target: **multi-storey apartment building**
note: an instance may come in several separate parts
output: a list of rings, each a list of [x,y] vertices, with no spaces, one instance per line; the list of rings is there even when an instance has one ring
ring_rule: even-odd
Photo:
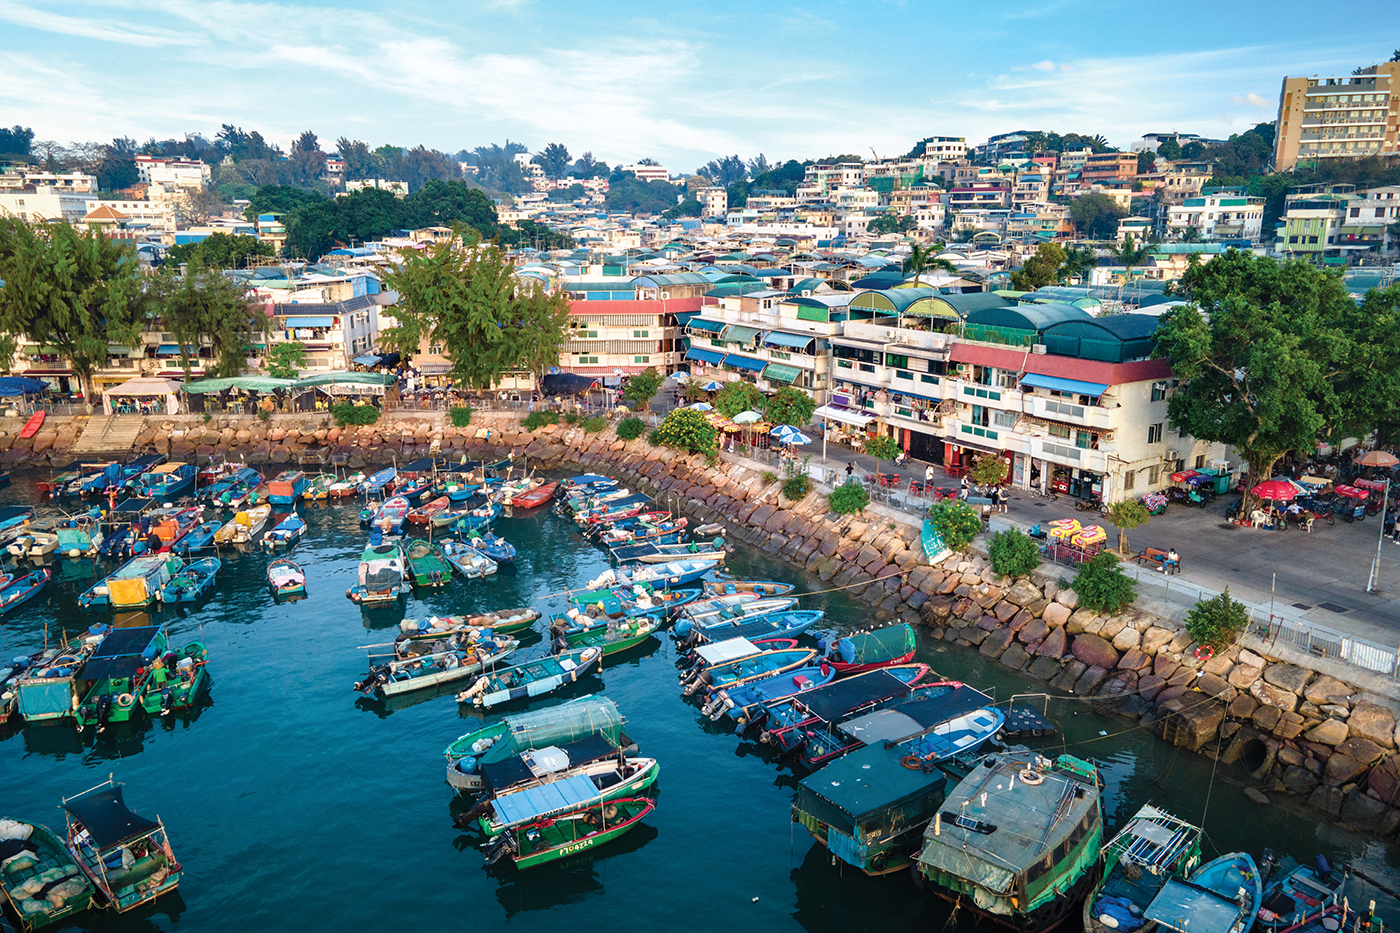
[[[1359,74],[1345,77],[1284,77],[1280,93],[1274,159],[1275,170],[1287,171],[1300,161],[1400,154],[1400,62],[1387,62],[1362,69]]]
[[[1202,196],[1185,198],[1182,203],[1168,207],[1167,228],[1172,235],[1178,236],[1193,227],[1204,241],[1226,240],[1247,241],[1252,244],[1260,241],[1265,198],[1247,196],[1243,188],[1235,189],[1207,189]]]
[[[1285,259],[1303,259],[1319,265],[1329,261],[1335,264],[1344,263],[1345,249],[1336,241],[1340,230],[1346,220],[1350,205],[1356,196],[1352,185],[1316,185],[1304,187],[1286,196],[1284,213],[1275,232],[1274,251]]]
[[[0,215],[13,216],[27,222],[64,221],[78,224],[90,209],[88,204],[98,190],[95,176],[78,173],[54,173],[34,170],[29,166],[17,166],[0,173]]]

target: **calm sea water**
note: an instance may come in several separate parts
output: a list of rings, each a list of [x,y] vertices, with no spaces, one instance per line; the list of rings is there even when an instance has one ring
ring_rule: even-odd
[[[293,555],[308,570],[309,599],[277,606],[264,587],[265,554],[228,554],[215,593],[203,605],[155,614],[177,641],[200,635],[208,645],[214,682],[207,706],[183,719],[80,739],[71,726],[0,727],[0,814],[62,826],[59,800],[116,775],[135,810],[163,817],[185,872],[178,894],[127,916],[95,911],[75,919],[74,928],[101,930],[193,929],[206,933],[255,929],[336,930],[516,930],[741,929],[831,931],[943,929],[950,910],[942,901],[919,894],[903,875],[874,879],[840,868],[789,817],[796,779],[766,759],[760,746],[713,726],[679,696],[669,636],[610,666],[589,685],[617,701],[642,752],[661,761],[657,808],[643,827],[592,853],[522,873],[509,866],[486,868],[472,839],[453,828],[454,800],[443,778],[445,744],[484,723],[445,696],[387,704],[360,699],[351,686],[366,669],[366,645],[391,641],[401,618],[516,607],[583,583],[608,566],[603,554],[547,509],[502,520],[498,529],[520,549],[516,565],[487,580],[462,581],[412,597],[401,612],[366,614],[345,599],[366,536],[357,522],[358,499],[301,508],[310,530]],[[1167,745],[1124,720],[1100,715],[1081,702],[1052,700],[1049,711],[1063,732],[1047,745],[1098,759],[1105,776],[1110,831],[1148,800],[1207,827],[1207,856],[1243,848],[1258,855],[1265,845],[1304,861],[1324,852],[1334,863],[1352,861],[1400,891],[1400,860],[1392,846],[1329,827],[1284,801],[1262,809],[1241,796],[1242,767],[1220,766]],[[100,570],[90,562],[60,561],[43,596],[0,622],[0,658],[29,652],[61,628],[75,635],[105,616],[80,613],[75,600]],[[919,660],[1006,698],[1044,688],[965,649],[922,641]],[[728,567],[738,577],[790,580],[813,592],[823,583],[742,545]],[[872,625],[872,610],[837,592],[804,598],[804,608],[826,608],[829,632]],[[0,491],[0,505],[36,501],[32,476]],[[1375,888],[1355,884],[1353,905],[1375,896]],[[543,610],[564,608],[558,597],[538,603]]]

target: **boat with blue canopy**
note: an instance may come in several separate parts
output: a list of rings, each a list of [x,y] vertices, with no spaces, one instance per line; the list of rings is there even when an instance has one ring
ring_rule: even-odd
[[[217,574],[221,567],[221,560],[216,557],[205,557],[186,562],[161,589],[157,595],[158,600],[168,605],[178,603],[192,603],[197,601],[209,592],[215,585]]]
[[[512,562],[517,554],[516,548],[504,538],[489,531],[485,533],[473,533],[469,539],[470,545],[489,558],[499,564]]]
[[[307,526],[305,521],[294,513],[288,515],[262,537],[261,544],[270,550],[292,549],[305,533]]]
[[[1189,879],[1168,878],[1142,915],[1162,928],[1185,933],[1249,933],[1262,903],[1262,878],[1254,859],[1248,853],[1236,852],[1227,854],[1204,864],[1190,875]]]
[[[481,578],[496,573],[498,569],[498,564],[470,545],[455,539],[443,539],[439,545],[444,556],[454,569],[469,579]]]
[[[1114,930],[1132,933],[1147,924],[1143,914],[1170,877],[1186,878],[1200,865],[1202,829],[1146,803],[1103,849],[1103,882],[1084,900],[1084,933],[1107,933]]]
[[[684,619],[677,622],[673,629],[681,649],[689,651],[700,645],[735,638],[746,638],[752,641],[775,638],[791,638],[804,633],[825,618],[825,610],[802,610],[790,609],[766,612],[761,614],[717,621],[702,625]]]
[[[600,648],[586,647],[523,663],[484,674],[469,688],[456,696],[459,703],[468,702],[477,707],[488,708],[510,702],[528,699],[550,693],[566,684],[575,682],[596,666],[603,656]]]
[[[156,595],[183,566],[183,559],[170,553],[134,557],[116,571],[78,596],[81,608],[135,609],[148,607],[155,601]]]
[[[919,682],[930,672],[929,666],[922,664],[912,664],[886,668],[852,676],[813,689],[800,696],[792,696],[767,703],[750,717],[750,727],[762,729],[759,735],[760,743],[776,745],[788,752],[794,751],[808,730],[826,730],[833,723],[909,697]],[[782,744],[791,732],[793,741],[786,745]]]
[[[800,695],[828,684],[836,678],[838,672],[828,663],[822,662],[790,670],[774,676],[753,681],[737,686],[714,691],[702,707],[702,713],[715,722],[724,717],[732,719],[741,729],[747,726],[751,717],[762,709],[765,704]]]
[[[186,556],[193,552],[214,546],[214,537],[224,522],[217,519],[212,519],[198,522],[172,546],[171,551],[182,556]]]
[[[66,844],[69,852],[96,888],[102,902],[120,912],[126,912],[176,889],[182,876],[182,868],[170,847],[165,828],[159,817],[152,821],[135,813],[123,803],[123,785],[109,781],[62,802],[68,819]]]
[[[141,476],[138,489],[140,495],[164,502],[169,502],[193,492],[197,473],[197,469],[193,464],[169,462],[154,467]]]

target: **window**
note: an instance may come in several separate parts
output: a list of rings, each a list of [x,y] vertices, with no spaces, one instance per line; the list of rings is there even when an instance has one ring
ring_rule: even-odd
[[[920,377],[920,382],[935,385],[939,384],[939,379],[937,375],[922,374]]]
[[[1063,439],[1069,439],[1072,432],[1070,427],[1064,425],[1054,424],[1048,424],[1047,429],[1050,436]]]
[[[1124,472],[1123,481],[1123,486],[1125,491],[1134,489],[1136,480],[1136,472],[1132,470]]]
[[[896,370],[893,376],[898,379],[913,381],[913,373],[903,370]]]
[[[1095,446],[1095,436],[1090,432],[1081,430],[1076,432],[1076,446],[1082,449],[1093,449]]]
[[[634,363],[649,363],[650,359],[648,355],[640,355],[634,357]]]
[[[988,426],[989,422],[989,414],[990,410],[984,406],[974,405],[971,408],[971,423],[984,427]]]
[[[1163,423],[1158,423],[1149,426],[1147,442],[1149,445],[1154,444],[1161,443],[1162,439]]]
[[[633,338],[647,338],[649,334],[648,330],[633,330],[632,334]]]
[[[908,355],[887,354],[885,365],[896,368],[905,369],[909,368]]]
[[[1166,396],[1167,387],[1165,382],[1159,382],[1153,384],[1151,391],[1151,402],[1156,402],[1164,400]]]
[[[993,410],[993,424],[998,427],[1007,428],[1015,428],[1017,420],[1017,413],[1012,411],[1000,410]]]
[[[429,349],[429,355],[442,355],[445,347],[441,344],[433,345],[430,344]]]
[[[1147,475],[1147,484],[1148,488],[1156,487],[1158,483],[1159,473],[1159,466],[1153,466],[1148,468]]]
[[[579,364],[597,364],[600,359],[596,356],[581,356],[576,359]]]
[[[597,339],[598,335],[598,330],[576,330],[574,336],[579,339]]]
[[[1205,457],[1203,454],[1197,456],[1194,469],[1199,470],[1203,469],[1205,465]]]

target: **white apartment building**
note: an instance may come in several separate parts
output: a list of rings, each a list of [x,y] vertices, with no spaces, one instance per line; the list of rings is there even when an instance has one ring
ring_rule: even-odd
[[[798,186],[797,193],[799,200],[824,200],[831,190],[842,187],[849,188],[859,187],[865,185],[865,167],[863,163],[856,162],[827,165],[811,165],[806,168],[803,181]]]
[[[1171,235],[1180,236],[1189,228],[1195,228],[1203,240],[1246,239],[1253,243],[1260,241],[1265,198],[1247,196],[1240,192],[1218,192],[1184,199],[1182,204],[1169,206],[1167,226]]]
[[[621,171],[633,173],[639,179],[643,181],[669,181],[669,171],[662,166],[656,165],[630,164],[618,167]]]
[[[209,165],[197,160],[148,156],[135,156],[135,163],[139,179],[143,183],[154,186],[159,185],[169,188],[203,188],[211,182],[212,170]]]
[[[727,190],[721,186],[708,186],[699,189],[695,192],[695,196],[702,206],[702,217],[724,217],[728,211],[728,203]]]
[[[0,215],[14,216],[23,221],[36,223],[65,220],[77,224],[88,212],[87,201],[97,190],[96,177],[75,172],[62,174],[31,170],[23,165],[13,170],[0,173]]]

